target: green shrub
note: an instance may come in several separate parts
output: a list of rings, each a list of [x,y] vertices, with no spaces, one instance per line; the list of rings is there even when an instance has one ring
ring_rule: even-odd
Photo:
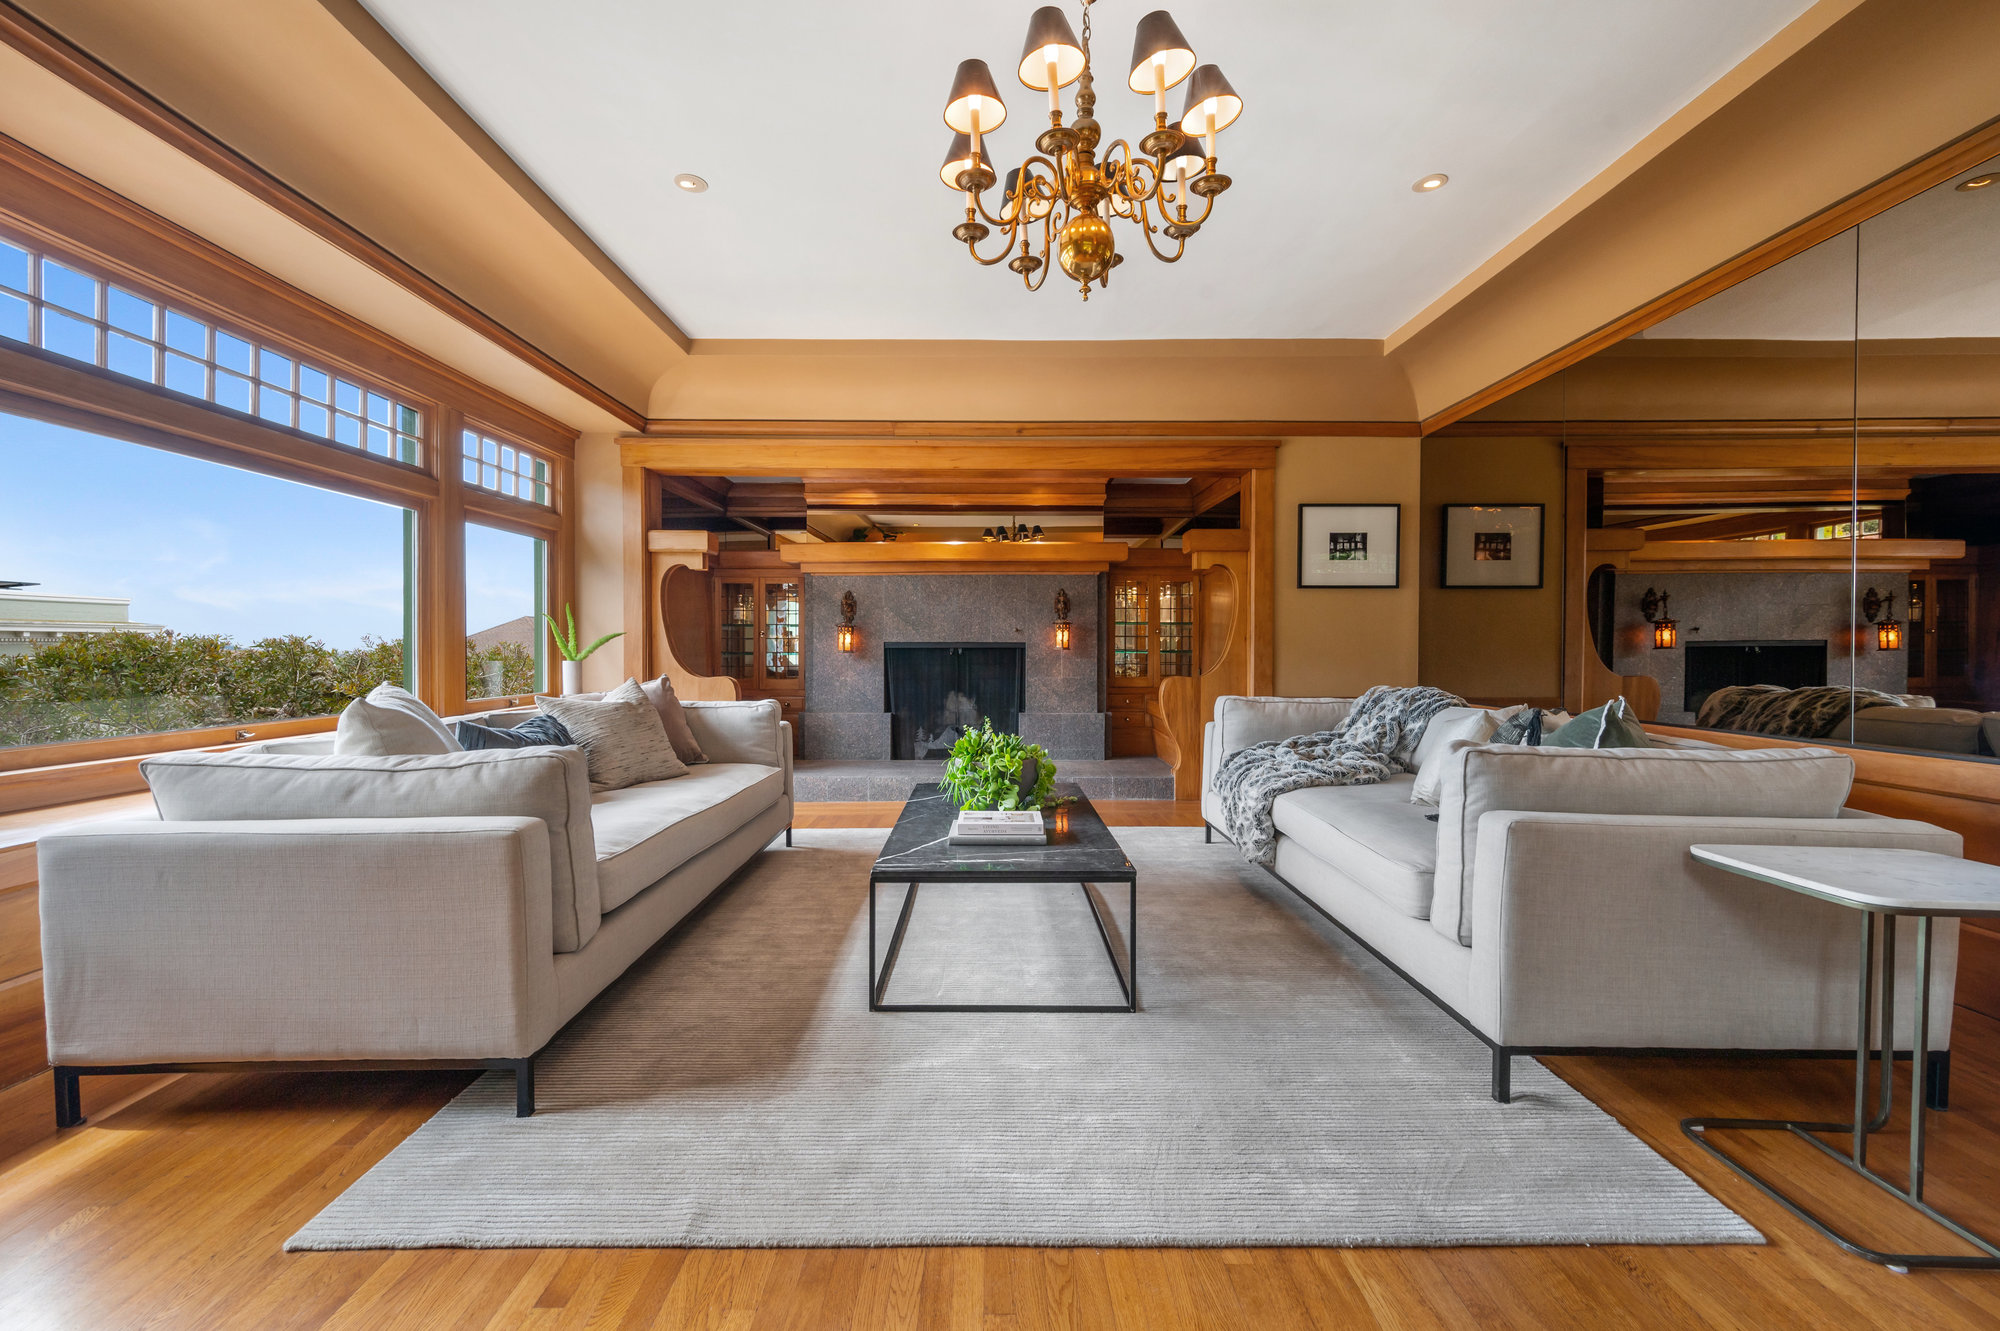
[[[979,729],[967,729],[955,743],[945,766],[942,786],[966,810],[1013,810],[1051,807],[1056,768],[1043,746],[1028,744],[1018,735],[995,733],[988,718]],[[1025,760],[1031,757],[1037,762],[1037,780],[1025,797],[1019,785]]]

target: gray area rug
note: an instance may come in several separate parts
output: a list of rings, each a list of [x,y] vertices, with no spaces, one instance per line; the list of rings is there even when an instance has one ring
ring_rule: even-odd
[[[1117,833],[1140,872],[1140,1014],[871,1014],[866,1008],[866,876],[882,831],[799,832],[797,848],[769,850],[678,934],[649,954],[563,1033],[538,1065],[539,1113],[516,1120],[510,1077],[488,1074],[453,1101],[291,1239],[287,1248],[926,1245],[1164,1246],[1761,1243],[1759,1233],[1538,1063],[1517,1061],[1512,1106],[1490,1100],[1486,1048],[1225,844],[1204,845],[1197,829],[1122,829]],[[1116,1002],[1109,960],[1078,887],[930,887],[920,891],[891,1001]],[[885,940],[901,893],[890,890],[879,908]],[[1122,924],[1126,892],[1115,886],[1101,900]]]

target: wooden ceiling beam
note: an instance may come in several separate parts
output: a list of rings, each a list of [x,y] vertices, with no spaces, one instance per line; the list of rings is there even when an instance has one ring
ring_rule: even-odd
[[[904,512],[936,512],[1006,510],[1039,511],[1094,511],[1102,508],[1106,498],[1105,478],[1097,476],[1035,481],[1015,476],[998,477],[923,475],[879,478],[808,479],[802,488],[806,505],[812,509],[881,510]]]
[[[788,477],[814,481],[949,475],[957,485],[980,478],[1016,481],[1143,475],[1183,476],[1276,467],[1276,441],[1168,438],[1126,441],[1081,439],[1002,442],[893,442],[730,439],[658,439],[625,435],[620,442],[621,464],[682,476]]]

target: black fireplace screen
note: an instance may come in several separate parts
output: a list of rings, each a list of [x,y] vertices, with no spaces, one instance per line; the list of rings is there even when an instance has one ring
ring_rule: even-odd
[[[1769,640],[1753,641],[1690,642],[1685,649],[1685,710],[1697,714],[1709,694],[1722,687],[1761,684],[1777,685],[1788,689],[1823,685],[1827,683],[1828,649],[1825,640]]]
[[[964,731],[990,719],[995,731],[1017,732],[1025,697],[1025,646],[1019,643],[911,644],[888,643],[884,645],[885,708],[891,715],[891,756],[898,759],[942,758]]]

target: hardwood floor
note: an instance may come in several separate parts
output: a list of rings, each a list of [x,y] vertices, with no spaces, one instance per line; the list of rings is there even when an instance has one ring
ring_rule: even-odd
[[[965,1328],[1028,1331],[1033,1328],[1670,1327],[1980,1327],[2000,1325],[2000,1276],[1958,1272],[1894,1275],[1839,1253],[1685,1140],[1677,1123],[1686,1114],[1842,1113],[1850,1068],[1839,1062],[1560,1058],[1550,1066],[1766,1233],[1768,1246],[1312,1250],[929,1249],[424,1251],[284,1254],[281,1242],[457,1092],[467,1074],[186,1076],[0,1165],[0,1327],[15,1331],[148,1327],[263,1328]],[[1932,1119],[1932,1199],[1989,1232],[2000,1231],[2000,1023],[1960,1008],[1954,1033],[1953,1111]],[[1737,1138],[1741,1148],[1839,1215],[1882,1213],[1880,1195],[1801,1145]],[[886,825],[894,805],[801,806],[798,826]],[[1105,806],[1114,821],[1200,824],[1192,805]],[[1900,1220],[1859,1227],[1863,1237],[1945,1245],[1927,1225]],[[1876,1149],[1899,1162],[1903,1143],[1892,1134]]]

